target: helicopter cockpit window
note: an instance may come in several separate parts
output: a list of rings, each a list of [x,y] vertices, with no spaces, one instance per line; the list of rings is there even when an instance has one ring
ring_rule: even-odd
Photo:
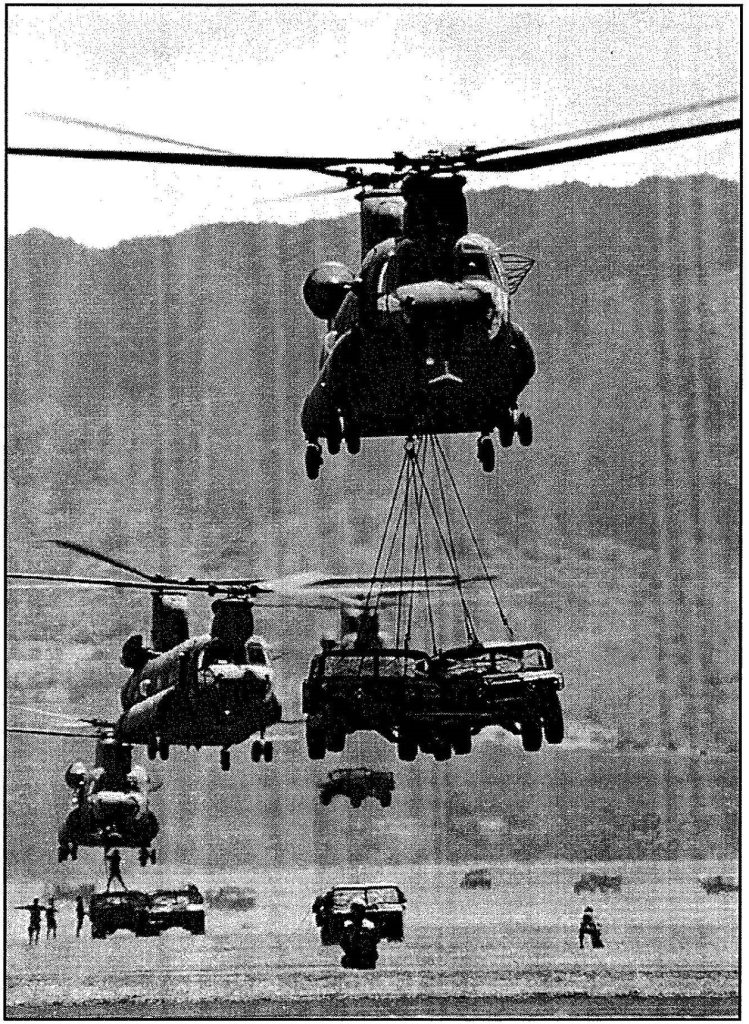
[[[266,651],[260,644],[248,643],[245,648],[246,664],[251,665],[258,665],[265,666],[268,662]]]
[[[459,280],[469,277],[481,277],[489,280],[493,278],[491,261],[486,253],[475,251],[458,250],[456,254],[456,275]]]

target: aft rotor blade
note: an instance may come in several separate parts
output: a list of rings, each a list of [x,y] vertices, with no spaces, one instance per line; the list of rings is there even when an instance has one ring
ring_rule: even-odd
[[[159,575],[149,574],[142,571],[108,555],[74,542],[52,538],[47,538],[48,542],[62,548],[71,550],[121,569],[141,578],[154,582],[164,582],[165,578]]]
[[[186,142],[168,137],[164,137],[130,130],[125,128],[62,115],[36,111],[29,112],[29,116],[44,120],[101,130],[120,135],[150,141],[165,143],[191,149],[199,149],[206,152],[227,154],[229,151],[203,145]]]
[[[505,145],[487,149],[478,150],[475,154],[479,159],[510,150],[525,150],[593,136],[675,116],[704,111],[739,101],[740,96],[736,95],[674,107],[647,114],[616,121],[605,124],[521,142],[514,145]]]
[[[276,170],[304,170],[337,176],[347,177],[346,172],[334,168],[364,165],[394,165],[393,157],[327,157],[263,156],[210,153],[183,153],[31,147],[8,147],[7,155],[50,157],[107,161],[129,161],[173,165]]]
[[[535,169],[663,145],[719,134],[739,129],[741,125],[740,118],[675,128],[612,139],[596,141],[536,152],[522,152],[478,162],[469,169],[478,171],[515,172]]]

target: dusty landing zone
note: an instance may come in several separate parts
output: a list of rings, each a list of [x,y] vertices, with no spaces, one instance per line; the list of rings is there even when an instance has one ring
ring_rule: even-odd
[[[328,869],[269,873],[218,873],[207,878],[186,868],[168,872],[163,867],[125,875],[131,885],[149,889],[191,878],[203,888],[229,883],[257,890],[257,906],[243,913],[207,911],[207,935],[196,938],[178,930],[142,940],[121,932],[106,940],[91,940],[88,925],[80,941],[75,939],[73,905],[62,903],[58,939],[29,949],[25,944],[25,914],[8,910],[6,1016],[22,1018],[125,1017],[129,1018],[374,1016],[581,1017],[737,1017],[737,897],[707,894],[696,884],[697,875],[735,872],[734,864],[639,863],[603,865],[490,865],[495,882],[491,889],[463,890],[458,887],[464,871],[477,865],[382,868],[338,871]],[[320,946],[310,907],[313,897],[335,882],[387,880],[400,885],[408,896],[405,943],[382,945],[377,971],[353,973],[340,969],[338,949]],[[571,885],[586,867],[626,877],[620,895],[575,897]],[[604,927],[605,950],[578,950],[576,925],[585,902],[591,902]],[[86,852],[76,865],[66,864],[66,880],[93,878],[99,864]],[[9,907],[43,892],[41,883],[10,885]]]

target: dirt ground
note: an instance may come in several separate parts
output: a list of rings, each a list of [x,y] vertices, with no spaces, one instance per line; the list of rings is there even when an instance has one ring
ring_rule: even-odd
[[[61,903],[58,938],[31,948],[25,944],[26,914],[9,909],[43,893],[43,886],[31,880],[9,884],[6,962],[6,1016],[30,1018],[161,1018],[421,1016],[533,1017],[737,1017],[737,896],[705,893],[697,883],[697,875],[735,872],[735,864],[639,863],[604,865],[491,865],[492,889],[461,890],[462,873],[476,864],[367,869],[341,876],[332,869],[199,875],[189,869],[150,868],[127,881],[148,890],[193,880],[203,889],[229,884],[256,890],[257,904],[252,910],[230,913],[207,908],[205,936],[195,937],[177,929],[143,940],[123,931],[105,940],[91,940],[88,923],[80,940],[75,938],[73,904]],[[382,943],[378,968],[371,972],[343,971],[337,947],[322,947],[310,910],[313,898],[331,885],[358,881],[388,881],[401,886],[407,896],[404,943]],[[623,874],[621,893],[574,896],[572,885],[584,869]],[[603,926],[605,949],[579,949],[576,930],[581,910],[590,901]]]

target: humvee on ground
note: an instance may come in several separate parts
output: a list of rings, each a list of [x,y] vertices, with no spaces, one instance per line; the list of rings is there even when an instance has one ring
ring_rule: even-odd
[[[196,886],[190,884],[183,890],[159,890],[151,894],[133,890],[115,891],[93,894],[90,899],[89,910],[92,938],[104,938],[118,930],[130,930],[140,937],[157,935],[171,927],[182,927],[196,935],[205,933],[205,914],[202,897]]]
[[[349,916],[352,902],[357,901],[365,904],[365,916],[375,927],[378,939],[403,941],[403,920],[406,898],[399,887],[385,884],[336,886],[314,900],[312,909],[316,923],[320,930],[321,945],[338,945],[345,924]]]

